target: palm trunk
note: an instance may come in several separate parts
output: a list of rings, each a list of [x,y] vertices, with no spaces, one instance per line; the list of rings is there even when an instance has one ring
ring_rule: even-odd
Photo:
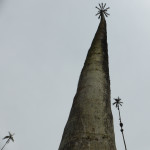
[[[116,150],[114,133],[113,120],[110,103],[110,82],[109,75],[108,60],[107,39],[106,22],[104,17],[102,14],[100,24],[96,33],[90,49],[89,50],[84,66],[81,73],[78,85],[77,92],[75,96],[69,118],[65,128],[59,150]]]
[[[3,150],[5,146],[9,143],[10,139],[11,138],[9,138],[1,149],[2,150]]]

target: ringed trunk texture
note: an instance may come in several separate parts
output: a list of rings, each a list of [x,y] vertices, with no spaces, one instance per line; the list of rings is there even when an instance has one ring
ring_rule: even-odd
[[[80,77],[79,81],[76,95],[75,95],[72,107],[67,124],[66,124],[60,145],[59,150],[116,150],[115,141],[113,122],[112,111],[111,113],[110,96],[110,84],[109,73],[108,60],[107,39],[106,22],[103,14],[102,14],[100,23],[90,48],[83,68]]]

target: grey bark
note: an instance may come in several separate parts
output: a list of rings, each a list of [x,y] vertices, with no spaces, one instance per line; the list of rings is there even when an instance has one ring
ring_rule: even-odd
[[[101,21],[90,48],[83,68],[80,77],[79,81],[76,95],[75,95],[72,107],[67,124],[66,124],[60,145],[59,150],[116,150],[115,141],[113,122],[112,111],[111,113],[110,96],[110,84],[109,73],[108,60],[107,39],[106,22],[103,14],[101,17]]]

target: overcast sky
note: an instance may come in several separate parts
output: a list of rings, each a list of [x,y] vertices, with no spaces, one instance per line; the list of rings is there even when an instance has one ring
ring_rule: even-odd
[[[102,1],[94,0],[6,0],[0,0],[0,103],[0,139],[7,135],[9,130],[15,134],[14,138],[16,142],[7,144],[5,150],[58,150],[64,127],[68,118],[72,103],[75,94],[80,73],[93,38],[98,26],[99,21],[95,15],[97,12],[95,6],[102,2],[107,2],[107,6],[111,6],[109,12],[111,14],[107,20],[108,45],[109,55],[109,62],[111,85],[111,100],[119,96],[121,97],[124,104],[121,110],[122,120],[124,124],[126,142],[128,150],[150,150],[150,121],[149,117],[150,113],[150,0],[107,0]],[[119,124],[117,109],[112,105],[112,110],[114,118],[115,133],[117,150],[124,150]],[[4,141],[0,140],[0,146],[3,147]]]

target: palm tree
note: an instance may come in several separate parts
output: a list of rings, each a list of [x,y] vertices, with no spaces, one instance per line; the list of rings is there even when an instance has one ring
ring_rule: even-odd
[[[72,108],[70,113],[69,118],[65,127],[61,142],[58,150],[116,150],[114,133],[113,120],[111,109],[110,100],[110,84],[109,73],[108,60],[107,37],[106,24],[105,15],[109,14],[104,13],[109,8],[105,9],[106,4],[101,4],[99,9],[97,6],[98,12],[100,20],[101,20],[98,28],[90,48],[87,55],[80,77],[76,94],[74,98]]]
[[[118,106],[122,106],[123,101],[122,103],[121,100],[119,97],[114,99],[116,101],[112,104],[115,105],[118,110],[119,114],[119,118],[121,130],[120,130],[122,134],[124,144],[125,148],[125,150],[127,150],[127,148],[125,140],[124,133],[123,124],[121,118],[120,107]]]
[[[4,145],[1,150],[3,150],[6,145],[7,144],[11,141],[10,140],[14,142],[14,137],[13,139],[14,134],[11,134],[9,131],[9,135],[4,137],[3,140],[6,139],[7,139],[6,143]]]

